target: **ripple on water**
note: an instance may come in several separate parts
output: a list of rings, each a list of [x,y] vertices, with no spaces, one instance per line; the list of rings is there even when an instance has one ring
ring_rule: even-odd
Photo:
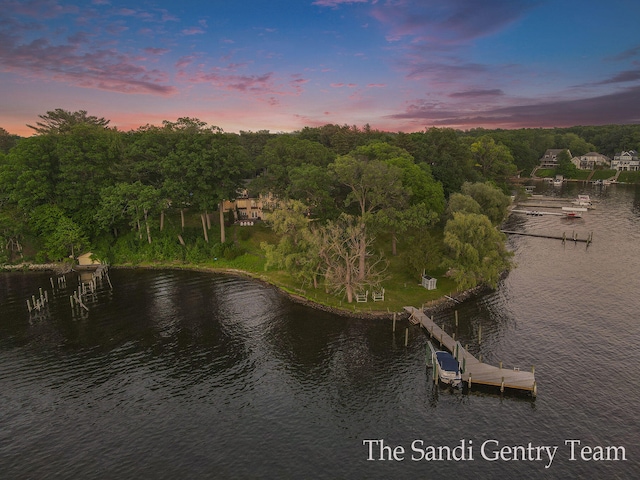
[[[349,320],[293,304],[270,287],[242,278],[181,271],[111,270],[113,290],[100,290],[87,314],[71,314],[67,291],[56,294],[51,317],[29,322],[24,297],[50,281],[46,275],[0,276],[0,469],[7,478],[291,478],[411,478],[464,475],[485,478],[540,478],[543,472],[551,478],[631,478],[640,468],[638,376],[640,330],[636,319],[639,259],[619,252],[633,252],[640,239],[638,213],[626,207],[634,192],[617,188],[580,223],[570,224],[581,231],[594,231],[594,243],[589,247],[515,235],[509,239],[518,266],[495,291],[456,306],[460,320],[456,329],[454,311],[441,312],[435,320],[490,363],[536,369],[539,392],[537,400],[477,390],[468,395],[435,386],[425,364],[426,337],[412,326],[408,346],[404,347],[404,323],[393,333],[390,321]],[[562,445],[565,438],[579,438],[590,444],[621,444],[627,446],[629,462],[604,465],[558,460],[548,472],[536,464],[474,461],[463,465],[444,462],[367,462],[362,439],[382,438],[408,446],[413,439],[423,439],[426,444],[455,446],[463,439],[478,444],[492,437],[507,445],[526,443]],[[569,226],[554,217],[530,217],[514,220],[514,228],[555,233]]]

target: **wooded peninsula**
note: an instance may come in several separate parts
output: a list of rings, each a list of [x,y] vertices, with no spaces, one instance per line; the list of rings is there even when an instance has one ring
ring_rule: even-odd
[[[504,130],[430,128],[414,133],[391,133],[363,127],[330,124],[289,133],[253,132],[227,133],[196,118],[181,118],[124,132],[109,126],[109,120],[58,108],[40,116],[31,137],[20,138],[0,128],[0,265],[75,261],[79,254],[90,252],[101,261],[113,265],[239,270],[314,302],[335,308],[396,311],[404,305],[424,304],[450,294],[482,286],[495,288],[502,274],[512,268],[512,255],[498,226],[506,219],[512,195],[522,194],[512,180],[530,176],[548,149],[561,150],[556,166],[545,174],[581,179],[595,172],[583,172],[570,160],[593,151],[612,158],[619,152],[636,152],[640,146],[640,125],[579,126],[568,128]],[[617,180],[640,184],[639,171],[624,171]],[[606,165],[596,165],[600,179],[612,176]],[[427,289],[423,284],[424,277],[437,279],[437,288]]]

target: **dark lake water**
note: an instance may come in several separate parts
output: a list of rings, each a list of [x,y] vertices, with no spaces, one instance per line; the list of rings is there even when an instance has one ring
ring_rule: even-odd
[[[508,240],[518,266],[496,290],[457,306],[460,321],[457,337],[488,362],[526,369],[535,364],[538,398],[487,391],[466,394],[434,386],[425,364],[426,338],[418,327],[410,327],[409,345],[404,347],[405,320],[393,334],[391,321],[354,320],[319,312],[293,303],[272,288],[243,278],[182,271],[110,270],[111,289],[107,283],[86,301],[89,313],[70,306],[69,297],[78,280],[69,274],[68,288],[52,291],[49,274],[25,273],[0,274],[0,477],[9,479],[340,478],[384,479],[425,478],[640,478],[640,297],[640,188],[615,184],[602,189],[574,185],[549,192],[571,198],[583,192],[598,200],[596,209],[571,222],[556,216],[511,216],[508,229],[541,233],[593,235],[592,245],[515,235]],[[25,301],[45,288],[50,296],[48,314],[30,318]],[[466,453],[464,460],[417,460],[430,445]],[[398,460],[379,460],[379,447],[370,461],[366,440],[381,440],[395,451]],[[436,321],[454,329],[454,311],[439,313]],[[537,460],[535,446],[557,446],[551,465],[545,449]],[[513,459],[513,450],[531,455],[533,459]],[[477,330],[482,327],[482,343],[478,343]]]

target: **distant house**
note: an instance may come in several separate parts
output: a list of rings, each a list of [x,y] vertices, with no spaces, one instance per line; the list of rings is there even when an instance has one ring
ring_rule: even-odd
[[[223,212],[233,212],[235,222],[243,226],[252,225],[256,222],[263,219],[265,209],[270,210],[274,208],[277,203],[275,199],[272,195],[261,195],[258,197],[250,197],[247,189],[239,189],[237,198],[233,200],[225,200],[223,206]]]
[[[640,171],[640,162],[637,151],[631,150],[629,151],[624,151],[620,153],[615,155],[613,160],[611,162],[611,168],[616,170],[625,171]]]
[[[595,152],[590,152],[580,156],[572,157],[571,161],[578,169],[587,170],[594,170],[596,167],[601,166],[609,168],[611,165],[611,159],[605,155]]]
[[[562,152],[566,150],[571,158],[571,152],[567,149],[547,149],[543,157],[539,160],[540,168],[557,168],[557,156]]]

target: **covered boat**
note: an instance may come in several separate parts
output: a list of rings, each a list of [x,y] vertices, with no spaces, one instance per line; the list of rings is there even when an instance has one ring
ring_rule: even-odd
[[[437,365],[437,373],[441,382],[456,387],[461,385],[461,375],[459,362],[449,353],[444,351],[436,351],[435,354]]]

